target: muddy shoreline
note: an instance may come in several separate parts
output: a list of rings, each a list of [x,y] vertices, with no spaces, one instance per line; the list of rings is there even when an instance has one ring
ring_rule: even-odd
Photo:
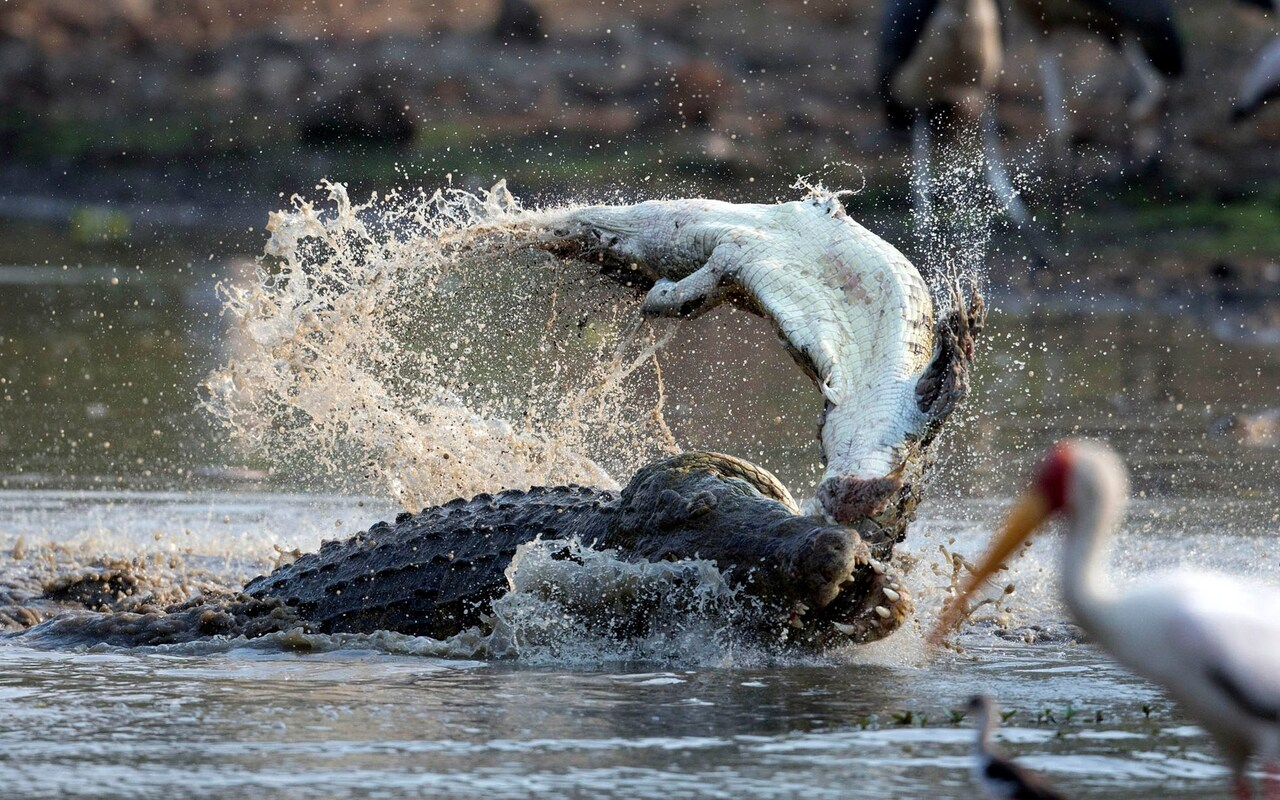
[[[191,167],[216,175],[239,164],[264,188],[276,172],[284,183],[314,175],[315,162],[350,160],[379,185],[405,169],[487,180],[498,173],[527,191],[580,191],[605,179],[659,181],[685,191],[812,172],[838,162],[893,202],[907,197],[896,181],[908,148],[885,128],[875,87],[879,3],[763,3],[744,10],[729,2],[595,8],[575,0],[541,0],[543,37],[520,40],[491,31],[496,4],[432,4],[428,10],[397,0],[380,0],[353,12],[289,2],[266,8],[231,0],[191,7],[105,0],[90,12],[69,3],[9,2],[0,17],[0,162],[110,172],[140,166],[167,172]],[[1270,111],[1239,127],[1228,124],[1235,88],[1254,53],[1275,34],[1270,20],[1239,8],[1198,0],[1178,6],[1189,60],[1186,75],[1173,87],[1158,178],[1180,190],[1233,198],[1265,192],[1280,182],[1280,118]],[[1066,56],[1077,174],[1089,185],[1132,172],[1126,116],[1131,88],[1119,54],[1092,38],[1068,35],[1054,43]],[[1027,22],[1012,18],[998,109],[1015,163],[1041,175],[1045,147],[1035,50]],[[1056,181],[1027,180],[1033,204],[1069,188]]]
[[[745,203],[791,198],[799,175],[861,190],[845,201],[851,213],[923,263],[930,255],[911,236],[906,142],[885,128],[874,86],[878,3],[764,3],[744,11],[727,2],[599,8],[571,0],[543,0],[543,39],[519,41],[491,34],[496,5],[436,4],[428,8],[396,0],[318,10],[298,1],[264,7],[232,0],[192,7],[106,0],[87,8],[65,3],[13,2],[0,12],[0,217],[33,231],[69,236],[88,249],[139,246],[189,230],[212,234],[255,254],[267,214],[327,178],[346,182],[355,197],[401,188],[486,188],[501,178],[528,204],[702,195]],[[1241,126],[1228,124],[1236,81],[1255,51],[1274,34],[1269,19],[1235,8],[1200,0],[1179,6],[1190,67],[1172,93],[1168,140],[1157,165],[1139,169],[1130,160],[1126,116],[1129,91],[1118,54],[1083,36],[1060,40],[1071,81],[1075,163],[1065,176],[1048,171],[1034,50],[1027,24],[1013,20],[998,108],[1010,155],[1031,206],[1054,240],[1053,270],[1031,275],[1021,240],[1001,224],[987,260],[992,292],[1111,293],[1143,303],[1270,301],[1280,283],[1280,119],[1272,110]]]

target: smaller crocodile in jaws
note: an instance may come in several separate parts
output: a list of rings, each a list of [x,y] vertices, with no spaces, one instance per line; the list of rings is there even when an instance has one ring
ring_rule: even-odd
[[[526,213],[526,223],[543,231],[544,247],[565,256],[596,259],[612,269],[653,282],[640,310],[647,315],[692,317],[726,300],[772,320],[789,352],[817,383],[826,401],[818,432],[826,469],[811,509],[846,524],[887,510],[905,485],[918,477],[919,450],[966,389],[964,372],[951,369],[957,338],[935,338],[933,304],[928,286],[903,254],[849,217],[835,196],[817,196],[801,201],[763,206],[694,199]]]

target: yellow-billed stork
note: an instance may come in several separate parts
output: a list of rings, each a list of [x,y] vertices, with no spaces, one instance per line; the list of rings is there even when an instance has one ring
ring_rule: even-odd
[[[1017,504],[1004,527],[959,594],[945,606],[929,640],[936,644],[963,618],[967,600],[1048,517],[1060,513],[1067,522],[1061,571],[1063,597],[1076,622],[1120,663],[1161,686],[1215,741],[1233,772],[1237,798],[1252,796],[1245,770],[1250,757],[1259,756],[1267,762],[1268,794],[1274,796],[1278,785],[1275,764],[1280,749],[1280,590],[1225,574],[1185,570],[1150,576],[1119,592],[1106,575],[1108,547],[1127,501],[1127,473],[1119,457],[1105,445],[1075,440],[1058,443],[1041,466],[1034,483]]]

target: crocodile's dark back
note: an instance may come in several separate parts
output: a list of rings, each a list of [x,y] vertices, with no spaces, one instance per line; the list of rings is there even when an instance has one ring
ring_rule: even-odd
[[[325,542],[320,549],[247,584],[244,591],[256,598],[279,598],[324,632],[364,632],[380,629],[444,639],[467,628],[508,588],[505,573],[518,546],[541,536],[554,539],[577,534],[586,544],[601,540],[606,515],[599,512],[618,498],[614,492],[571,485],[479,495],[466,501],[459,499],[414,515],[402,514],[394,524],[383,522],[346,540]]]

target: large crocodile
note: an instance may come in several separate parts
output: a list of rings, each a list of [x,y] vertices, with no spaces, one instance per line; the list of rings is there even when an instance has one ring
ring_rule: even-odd
[[[850,527],[801,513],[784,486],[771,474],[745,461],[723,454],[691,452],[666,458],[641,468],[621,492],[572,485],[509,491],[459,500],[377,524],[345,540],[325,542],[319,549],[246,584],[241,592],[214,593],[162,610],[130,597],[139,588],[127,569],[93,569],[75,579],[62,578],[47,587],[44,601],[112,608],[113,614],[62,614],[32,629],[30,641],[61,645],[103,642],[124,646],[170,644],[215,635],[251,637],[293,629],[321,633],[369,633],[381,630],[442,638],[487,625],[492,603],[510,589],[509,569],[520,547],[540,538],[611,550],[626,560],[677,561],[696,558],[714,562],[730,586],[752,600],[741,629],[769,645],[820,647],[879,639],[896,629],[912,612],[910,596],[888,565],[895,543],[903,537],[919,497],[918,485],[906,488],[893,525],[887,527],[867,517]],[[619,617],[617,608],[601,609],[599,627],[612,633],[643,631],[648,610],[637,603]]]
[[[106,618],[57,618],[40,626],[41,636],[133,644],[179,641],[213,633],[250,636],[291,627],[334,633],[385,630],[443,638],[486,623],[494,600],[510,589],[508,570],[519,548],[535,540],[577,540],[586,546],[611,549],[623,560],[708,560],[759,608],[752,627],[767,641],[819,646],[877,639],[896,629],[911,611],[909,595],[886,565],[914,515],[932,440],[966,391],[974,340],[984,322],[981,299],[954,296],[951,311],[935,324],[928,288],[902,254],[848,218],[834,197],[773,206],[741,206],[699,199],[530,214],[517,221],[537,228],[542,246],[573,257],[589,257],[653,282],[642,309],[649,314],[696,314],[727,298],[773,320],[790,351],[821,387],[827,403],[818,434],[829,466],[816,496],[803,511],[776,477],[740,459],[712,453],[684,453],[641,468],[621,492],[573,486],[504,491],[427,509],[323,546],[225,596],[202,596],[180,606]],[[56,590],[72,598],[84,587],[62,580]],[[624,628],[643,624],[644,609],[638,607]]]
[[[758,632],[769,640],[820,643],[873,640],[896,628],[910,611],[909,597],[885,565],[906,524],[889,530],[868,519],[854,529],[800,513],[785,487],[766,470],[722,453],[690,452],[660,460],[640,469],[620,492],[572,486],[513,491],[461,500],[375,526],[344,542],[327,542],[321,549],[246,585],[245,593],[257,598],[278,598],[324,632],[363,632],[384,629],[443,638],[481,623],[490,603],[508,590],[507,570],[519,546],[539,537],[550,540],[578,539],[584,546],[613,550],[626,560],[675,561],[697,558],[715,562],[727,579],[768,612],[758,621]],[[634,628],[638,610],[615,624]]]

